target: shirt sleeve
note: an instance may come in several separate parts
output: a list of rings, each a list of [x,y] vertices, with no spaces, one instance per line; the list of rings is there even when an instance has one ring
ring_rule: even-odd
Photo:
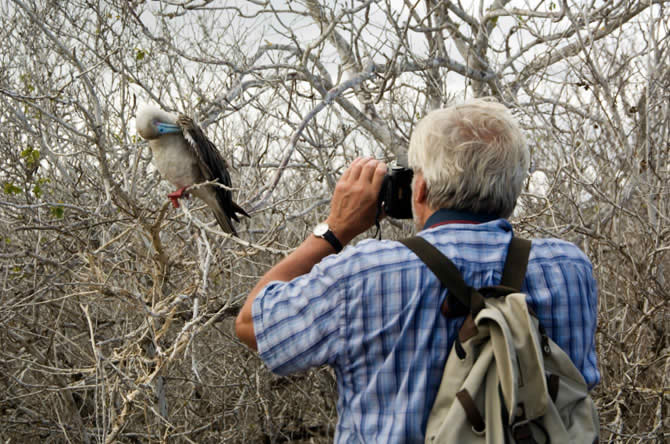
[[[582,255],[582,261],[569,264],[560,264],[564,275],[567,300],[567,317],[563,322],[559,322],[559,330],[563,330],[558,337],[564,338],[562,346],[566,349],[575,365],[581,372],[590,390],[600,381],[600,374],[598,368],[595,341],[595,336],[597,324],[597,290],[591,264],[586,257]]]
[[[586,256],[574,244],[553,240],[536,241],[544,247],[540,249],[541,255],[534,264],[527,274],[528,295],[541,322],[554,342],[569,355],[573,363],[582,374],[589,388],[593,388],[600,380],[595,343],[598,304],[597,287],[593,274],[592,265]]]
[[[598,307],[598,300],[597,285],[590,267],[584,279],[584,284],[585,290],[583,303],[586,308],[584,318],[585,316],[585,358],[581,369],[590,390],[599,383],[601,376],[598,367],[595,339],[597,325]]]
[[[259,292],[252,305],[252,316],[259,356],[272,371],[280,375],[286,375],[324,364],[333,364],[341,354],[343,345],[344,318],[346,311],[346,304],[341,277],[340,257],[332,255],[313,267],[310,273],[296,278],[288,282],[275,281],[270,283]]]

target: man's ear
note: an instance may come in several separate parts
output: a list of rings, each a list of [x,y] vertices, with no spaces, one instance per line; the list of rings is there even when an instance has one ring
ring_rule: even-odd
[[[426,183],[421,173],[416,173],[414,181],[414,187],[412,197],[415,203],[426,204],[427,194],[427,188]]]

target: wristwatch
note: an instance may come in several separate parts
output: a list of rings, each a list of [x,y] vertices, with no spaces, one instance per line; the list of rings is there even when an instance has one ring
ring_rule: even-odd
[[[341,243],[330,229],[330,228],[326,222],[317,224],[313,231],[314,236],[324,239],[330,243],[338,254],[343,248]]]

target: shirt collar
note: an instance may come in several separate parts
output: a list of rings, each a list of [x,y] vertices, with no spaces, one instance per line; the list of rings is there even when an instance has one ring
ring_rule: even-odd
[[[499,216],[486,214],[478,214],[465,211],[453,210],[444,208],[436,211],[428,218],[423,228],[424,230],[430,228],[441,225],[450,224],[475,224],[484,223],[499,219]]]

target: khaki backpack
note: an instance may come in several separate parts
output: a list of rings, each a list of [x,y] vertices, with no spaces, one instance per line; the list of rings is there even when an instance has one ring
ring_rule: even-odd
[[[505,263],[501,285],[477,290],[467,286],[453,263],[423,238],[415,237],[401,241],[419,256],[437,276],[449,292],[441,311],[448,317],[467,315],[447,359],[442,380],[427,423],[425,442],[431,444],[445,443],[528,444],[561,443],[577,444],[598,442],[599,425],[598,414],[583,377],[565,352],[550,339],[526,303],[526,295],[519,292],[524,279],[530,248],[530,241],[512,238]]]

